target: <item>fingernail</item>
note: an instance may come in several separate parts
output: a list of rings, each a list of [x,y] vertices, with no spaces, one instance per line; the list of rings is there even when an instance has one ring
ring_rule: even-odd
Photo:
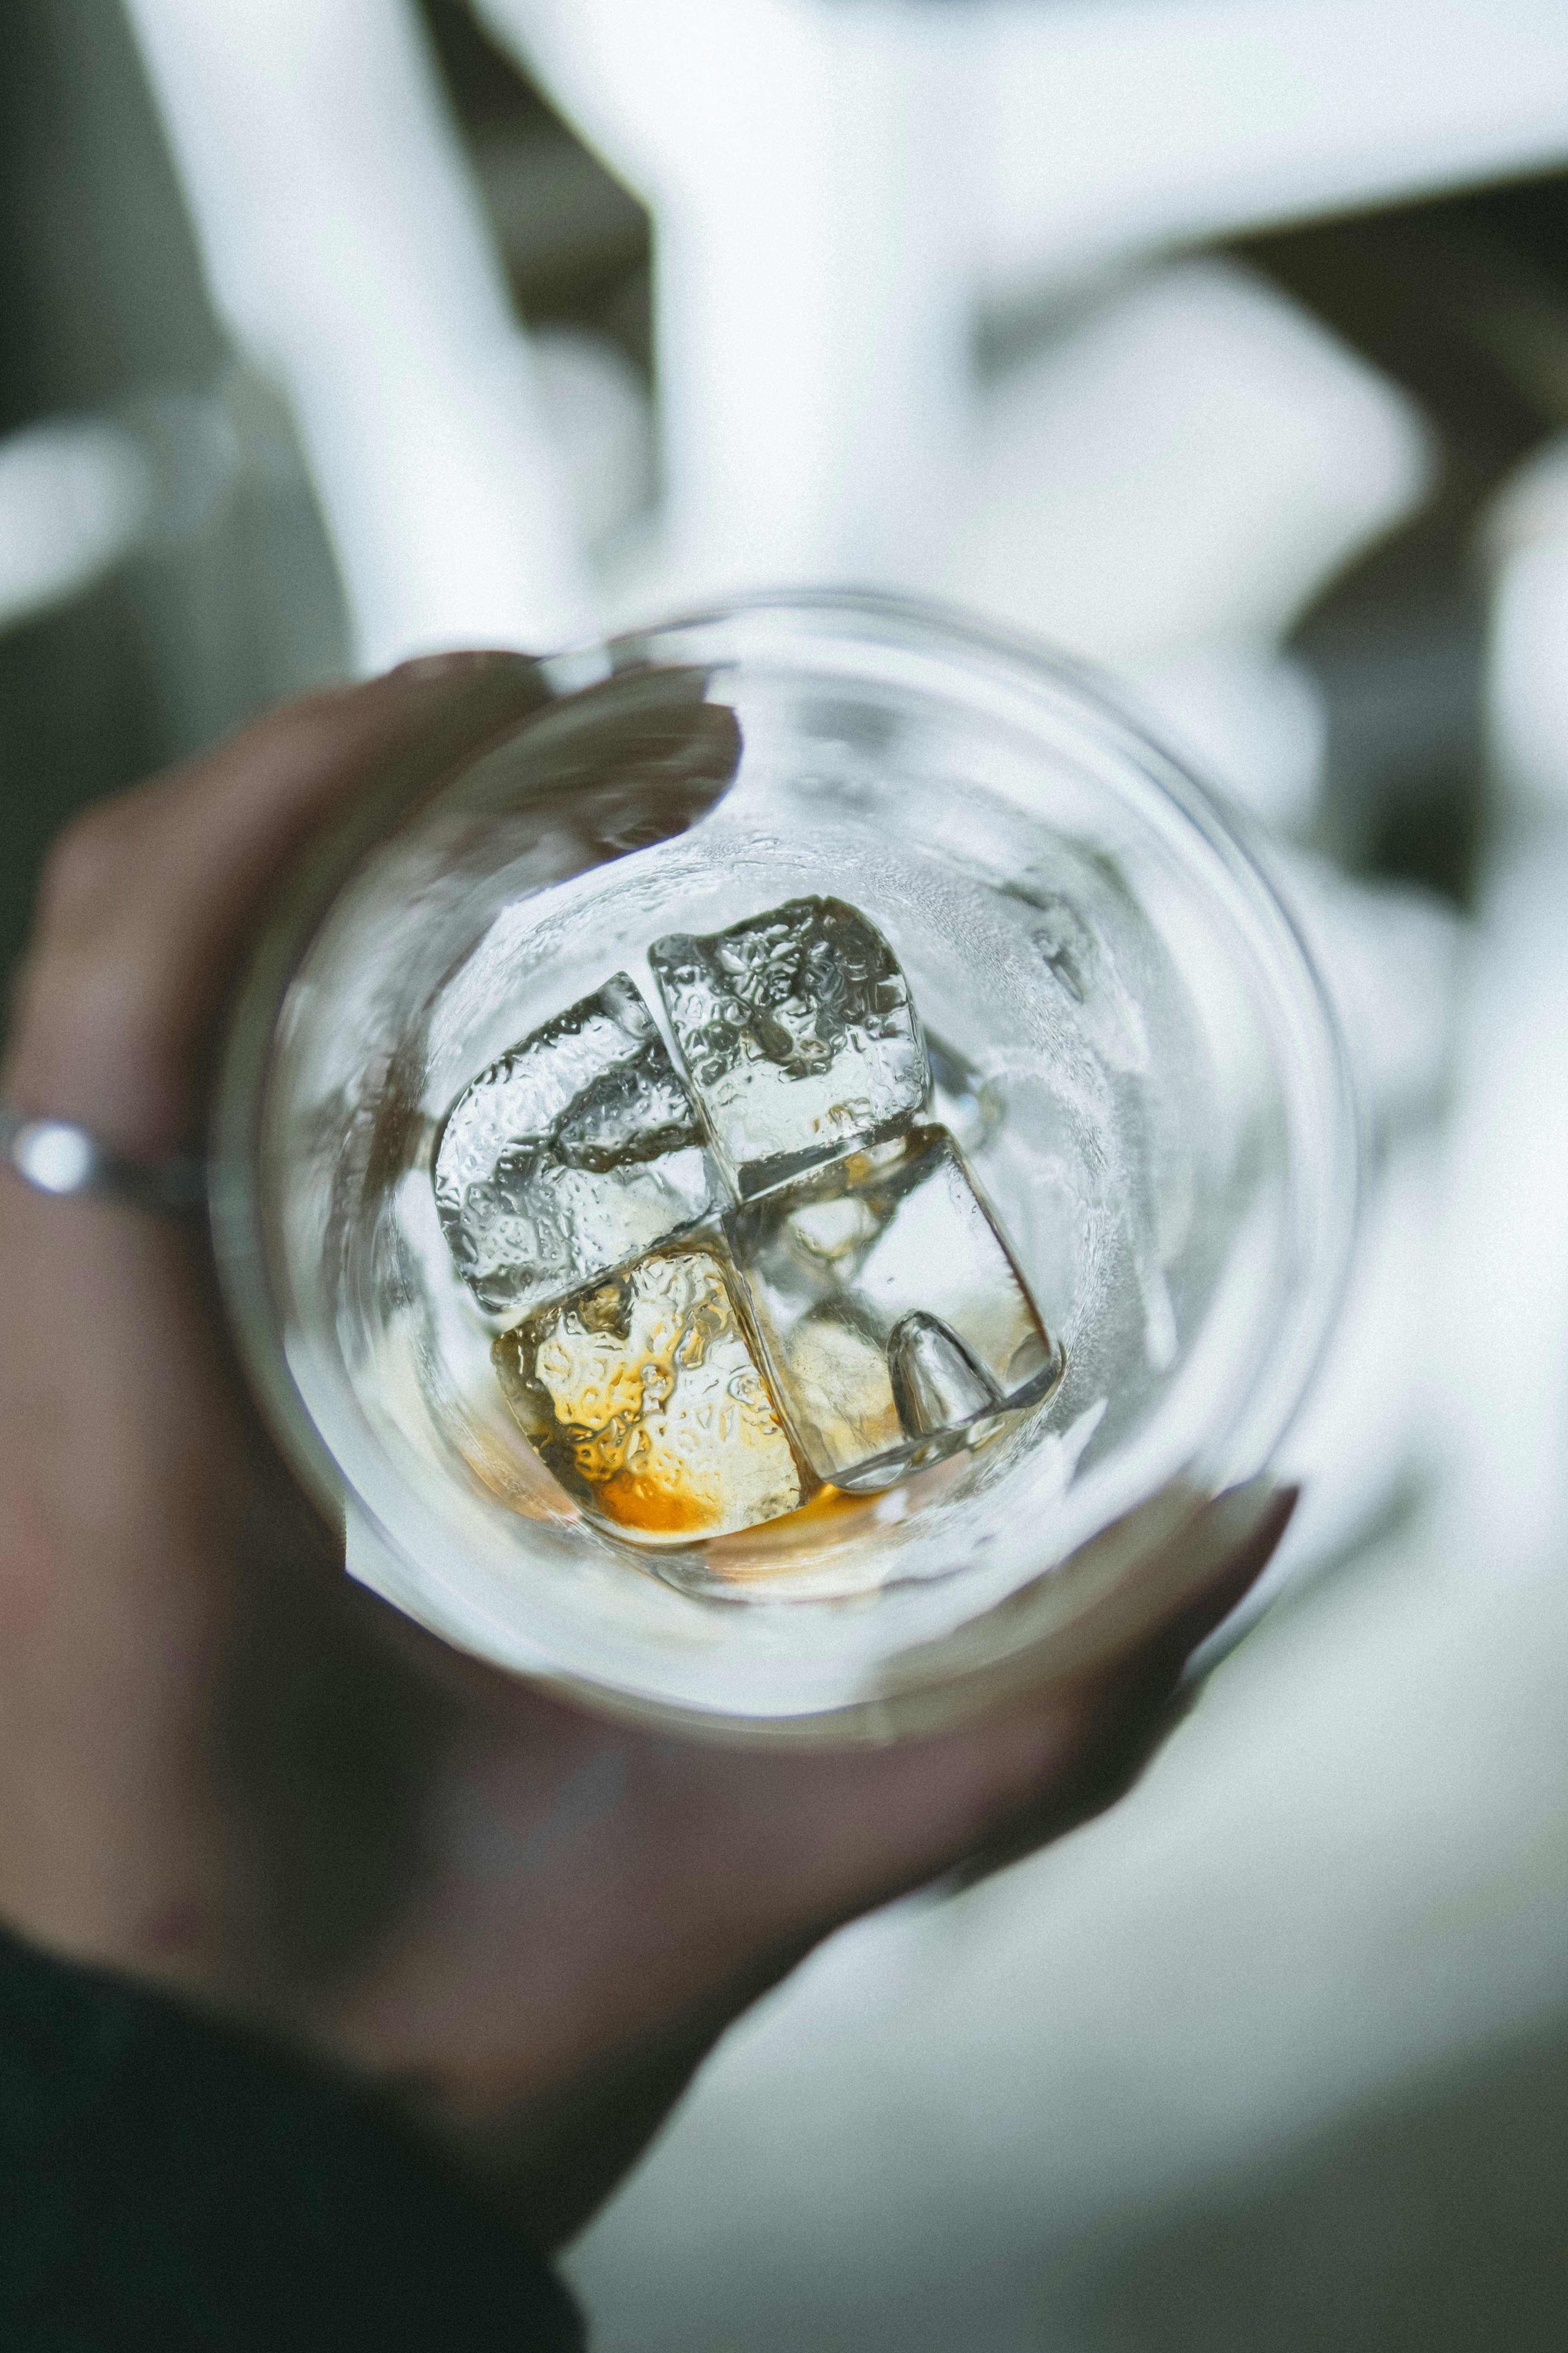
[[[398,663],[384,674],[384,683],[421,685],[531,659],[525,655],[496,649],[457,649],[414,657]]]
[[[1203,1661],[1195,1678],[1205,1677],[1252,1620],[1237,1621],[1250,1591],[1277,1549],[1300,1499],[1300,1487],[1293,1483],[1279,1486],[1265,1476],[1219,1497],[1206,1514],[1205,1551],[1211,1562],[1194,1605],[1176,1620],[1172,1631],[1176,1647],[1191,1654],[1184,1680],[1194,1680],[1191,1658]]]
[[[389,716],[395,715],[397,727],[411,726],[422,741],[429,739],[442,748],[449,737],[483,733],[491,723],[500,726],[524,717],[552,699],[541,666],[527,655],[495,649],[434,653],[411,659],[384,673],[371,690],[386,695]]]
[[[1299,1500],[1300,1487],[1293,1483],[1281,1484],[1272,1473],[1265,1472],[1223,1493],[1205,1507],[1200,1520],[1205,1547],[1218,1562],[1268,1531],[1276,1535],[1283,1531]]]

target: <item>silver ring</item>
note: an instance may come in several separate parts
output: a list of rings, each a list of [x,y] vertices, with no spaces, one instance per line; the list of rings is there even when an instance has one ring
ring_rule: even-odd
[[[34,1190],[57,1198],[111,1201],[166,1212],[184,1212],[205,1208],[207,1197],[206,1170],[200,1158],[176,1156],[155,1161],[138,1161],[117,1153],[79,1124],[0,1107],[0,1155]]]

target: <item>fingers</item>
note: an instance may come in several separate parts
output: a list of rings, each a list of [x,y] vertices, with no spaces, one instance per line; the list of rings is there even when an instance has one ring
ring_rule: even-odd
[[[1186,1657],[1235,1608],[1271,1556],[1294,1507],[1295,1491],[1270,1491],[1260,1482],[1216,1499],[1194,1515],[1158,1565],[1173,1597],[1160,1611],[1145,1608],[1139,1634],[1104,1664],[1104,1653],[1074,1682],[1016,1699],[1006,1711],[951,1734],[855,1757],[799,1760],[788,1782],[805,1818],[817,1822],[808,1862],[817,1883],[842,1915],[955,1871],[975,1873],[1045,1841],[1104,1809],[1132,1784],[1180,1715],[1173,1704]],[[789,1828],[782,1820],[768,1865],[776,1878]],[[842,1792],[837,1808],[815,1784],[820,1781]]]
[[[1121,1648],[1115,1665],[1098,1681],[1112,1687],[1126,1677],[1134,1689],[1143,1683],[1175,1687],[1190,1658],[1239,1606],[1274,1554],[1300,1499],[1296,1486],[1275,1486],[1266,1476],[1225,1492],[1202,1509],[1166,1551],[1167,1605],[1148,1620],[1137,1640]]]
[[[1249,1529],[1217,1559],[1204,1587],[1141,1647],[1078,1696],[1070,1764],[1039,1777],[957,1869],[960,1884],[970,1884],[1106,1811],[1131,1789],[1196,1702],[1197,1692],[1181,1687],[1183,1672],[1191,1655],[1237,1609],[1271,1558],[1295,1510],[1300,1490],[1287,1486],[1268,1495]],[[1213,1519],[1233,1498],[1219,1497],[1200,1518]]]
[[[87,814],[60,839],[45,876],[33,944],[23,971],[4,1092],[28,1109],[80,1121],[122,1151],[148,1154],[188,1149],[199,1141],[209,1060],[227,1000],[268,899],[311,828],[373,776],[437,776],[539,703],[538,671],[523,656],[459,656],[410,665],[368,685],[318,695],[267,718],[194,762]]]

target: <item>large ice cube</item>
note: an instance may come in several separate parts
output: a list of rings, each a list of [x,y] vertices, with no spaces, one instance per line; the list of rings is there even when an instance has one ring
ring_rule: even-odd
[[[492,1354],[510,1409],[549,1469],[588,1514],[620,1532],[646,1540],[685,1541],[732,1533],[794,1511],[804,1500],[801,1471],[752,1350],[721,1249],[689,1244],[647,1256],[623,1272],[532,1315],[494,1342]]]
[[[747,1198],[824,1159],[886,1134],[921,1113],[930,1083],[924,1045],[904,976],[885,940],[858,910],[835,898],[806,897],[786,902],[710,936],[671,935],[656,942],[649,954],[691,1085],[702,1103],[719,1155],[738,1194]]]
[[[1040,1401],[1058,1379],[1062,1364],[1002,1237],[975,1192],[957,1146],[945,1129],[925,1125],[893,1143],[842,1160],[734,1210],[724,1221],[778,1402],[814,1472],[840,1487],[879,1487],[980,1434],[993,1416]]]
[[[457,1267],[480,1304],[493,1315],[514,1315],[566,1294],[713,1214],[726,1196],[702,1137],[700,1117],[629,976],[621,974],[531,1034],[470,1082],[448,1113],[435,1159],[434,1184],[440,1217]]]

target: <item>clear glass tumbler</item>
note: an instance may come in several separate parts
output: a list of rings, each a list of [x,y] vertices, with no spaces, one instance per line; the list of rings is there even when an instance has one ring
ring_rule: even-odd
[[[1350,1253],[1356,1202],[1355,1113],[1331,1013],[1257,845],[1093,677],[1035,647],[905,603],[842,596],[761,597],[542,662],[540,708],[419,794],[372,786],[278,913],[237,1009],[215,1129],[216,1226],[229,1308],[254,1382],[300,1473],[344,1520],[349,1569],[449,1641],[598,1706],[734,1736],[845,1740],[931,1727],[1100,1663],[1133,1635],[1200,1504],[1264,1472],[1325,1352]],[[487,1322],[455,1271],[437,1218],[430,1170],[444,1116],[466,1083],[519,1039],[622,970],[657,1004],[647,952],[664,934],[703,934],[810,893],[848,901],[892,945],[929,1036],[933,1096],[924,1114],[956,1136],[1066,1362],[1044,1401],[893,1485],[708,1541],[633,1545],[587,1519],[545,1469],[506,1406]]]

